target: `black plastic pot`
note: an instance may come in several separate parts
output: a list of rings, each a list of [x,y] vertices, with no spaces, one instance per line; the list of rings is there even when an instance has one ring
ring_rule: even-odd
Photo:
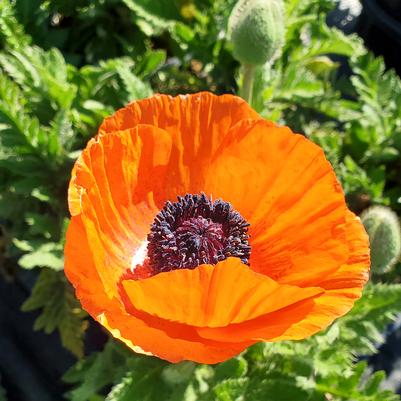
[[[384,387],[401,394],[401,312],[394,323],[389,326],[385,335],[385,342],[379,349],[378,353],[369,358],[369,363],[373,370],[384,370],[386,373],[386,379],[383,384]]]
[[[365,41],[367,47],[373,51],[377,55],[382,55],[386,61],[386,65],[390,68],[395,68],[397,72],[401,75],[401,0],[363,0],[363,11],[359,20],[359,33]]]
[[[18,269],[12,280],[6,280],[0,273],[0,381],[6,392],[8,401],[59,401],[64,399],[63,394],[71,387],[62,381],[61,377],[77,360],[61,345],[58,333],[54,331],[50,336],[42,331],[33,331],[34,321],[40,315],[38,311],[26,313],[20,310],[21,305],[28,297],[37,278],[37,271]],[[87,332],[85,348],[86,354],[103,349],[107,337],[99,325],[91,320],[91,324]]]
[[[36,279],[36,274],[32,271],[25,271],[21,269],[13,281],[8,282],[0,275],[0,373],[2,385],[5,389],[8,401],[54,401],[63,399],[62,394],[67,390],[67,386],[61,382],[61,376],[74,362],[74,358],[66,350],[62,348],[57,333],[48,336],[42,331],[34,332],[32,328],[38,312],[25,313],[20,311],[20,307],[29,295],[32,286]]]

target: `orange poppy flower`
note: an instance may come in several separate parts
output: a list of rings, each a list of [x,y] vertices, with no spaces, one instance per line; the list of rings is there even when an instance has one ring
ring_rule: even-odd
[[[104,121],[96,138],[91,139],[74,166],[69,189],[69,208],[72,216],[65,247],[65,272],[84,308],[116,337],[138,352],[149,353],[172,362],[190,360],[205,363],[216,363],[232,357],[258,341],[274,341],[305,338],[328,326],[336,318],[346,313],[361,294],[362,288],[368,278],[369,262],[368,238],[359,219],[347,209],[341,187],[321,148],[289,129],[264,120],[241,99],[230,95],[218,96],[208,93],[174,97],[159,95],[132,103]]]

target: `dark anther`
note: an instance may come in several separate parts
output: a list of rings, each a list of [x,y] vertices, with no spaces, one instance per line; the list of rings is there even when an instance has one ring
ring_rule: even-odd
[[[248,264],[251,250],[249,243],[248,229],[249,225],[239,213],[233,209],[230,203],[220,200],[213,201],[203,193],[194,195],[188,194],[183,197],[178,197],[178,201],[173,203],[168,201],[155,218],[148,236],[148,254],[150,266],[156,273],[181,268],[194,268],[202,264],[215,264],[231,256],[240,258],[243,263]]]

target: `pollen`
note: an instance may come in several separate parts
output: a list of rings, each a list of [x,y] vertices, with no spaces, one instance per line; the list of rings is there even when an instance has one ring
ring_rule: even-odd
[[[166,202],[163,208],[156,216],[148,236],[148,244],[147,248],[150,266],[157,273],[181,268],[192,269],[202,264],[215,264],[229,257],[238,257],[244,264],[248,264],[251,250],[248,231],[249,224],[229,203],[222,200],[215,200],[203,194],[189,194],[178,198],[177,202]]]

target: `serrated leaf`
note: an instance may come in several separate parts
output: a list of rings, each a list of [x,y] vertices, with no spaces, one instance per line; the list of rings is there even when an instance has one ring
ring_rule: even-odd
[[[78,385],[75,388],[67,393],[67,398],[72,401],[85,401],[97,395],[112,384],[115,384],[106,399],[122,401],[123,400],[156,400],[159,398],[151,398],[156,394],[160,395],[163,389],[167,391],[169,387],[164,383],[160,376],[167,363],[154,358],[141,356],[133,354],[122,345],[110,339],[103,351],[93,354],[84,360],[80,361],[65,374],[63,378],[65,382]],[[156,387],[152,389],[152,381],[158,377],[159,380]],[[163,399],[168,400],[168,393],[165,391]]]
[[[71,148],[74,132],[72,128],[72,123],[70,117],[68,113],[65,109],[60,109],[57,113],[51,123],[51,133],[55,139],[56,143],[55,144],[54,149],[51,149],[51,154],[58,154],[62,151],[61,147],[67,150]]]
[[[80,358],[83,354],[83,336],[88,324],[85,319],[86,314],[82,310],[63,274],[47,269],[42,269],[30,296],[24,303],[21,308],[24,311],[32,311],[38,309],[42,309],[41,314],[37,319],[35,323],[35,330],[43,329],[45,332],[50,333],[57,329],[60,333],[62,344],[74,354]]]
[[[395,313],[399,311],[399,305],[401,305],[401,285],[397,284],[370,284],[365,287],[363,297],[357,301],[352,311],[345,316],[341,321],[342,341],[348,345],[355,352],[361,354],[376,352],[378,346],[383,342],[383,338],[382,334],[387,325],[395,319]]]
[[[222,381],[215,386],[213,390],[214,392],[216,401],[240,401],[244,399],[244,394],[246,394],[247,388],[249,384],[249,378],[240,378],[236,379],[227,379]]]
[[[77,90],[76,86],[68,81],[67,66],[61,53],[55,48],[46,51],[36,46],[25,46],[27,47],[12,51],[7,54],[0,54],[0,64],[10,77],[14,80],[30,94],[30,106],[34,108],[36,112],[44,118],[49,119],[57,108],[69,109],[76,95]]]
[[[385,375],[386,376],[384,371],[379,371],[375,372],[369,377],[364,386],[365,393],[368,395],[373,395],[379,391],[379,389],[381,382],[385,379]]]
[[[372,375],[368,380],[364,380],[364,378],[367,366],[366,362],[358,362],[355,366],[351,374],[328,378],[324,380],[318,380],[316,387],[317,391],[325,395],[332,395],[336,400],[343,401],[353,400],[354,401],[399,401],[399,396],[387,390],[380,390],[380,383],[383,378],[382,372],[378,372]]]
[[[151,51],[144,55],[137,65],[135,69],[137,72],[138,76],[142,77],[147,76],[153,73],[165,62],[166,58],[166,52],[163,50],[159,50],[155,51]]]
[[[172,393],[172,387],[169,387],[163,380],[159,380],[166,363],[155,358],[143,357],[132,358],[128,366],[130,370],[126,374],[121,382],[115,386],[107,397],[105,401],[157,401],[161,399],[168,401]]]
[[[11,49],[30,44],[31,39],[29,36],[25,34],[23,25],[20,22],[16,17],[15,6],[8,0],[3,0],[0,4],[0,39],[3,45],[9,47]]]
[[[179,20],[180,16],[179,11],[174,1],[164,0],[160,0],[156,2],[151,0],[123,0],[127,7],[134,11],[136,18],[136,22],[143,32],[149,36],[157,35],[169,28],[173,25],[175,20]]]
[[[74,366],[63,376],[63,380],[68,383],[77,384],[77,387],[66,394],[68,399],[72,401],[86,401],[105,387],[112,384],[117,378],[121,378],[125,371],[125,367],[126,360],[124,354],[121,353],[113,341],[109,341],[102,352],[95,353],[85,360],[81,360]]]
[[[247,361],[243,357],[239,356],[240,357],[233,358],[226,361],[217,365],[215,371],[215,380],[219,380],[218,381],[231,378],[239,378],[245,375],[247,371],[248,365]]]
[[[37,246],[31,251],[27,253],[20,258],[18,262],[20,266],[26,269],[32,269],[36,267],[46,267],[55,270],[62,270],[64,266],[63,251],[62,246],[58,243],[48,242]]]
[[[145,98],[151,96],[152,92],[150,86],[143,82],[138,77],[134,75],[128,66],[120,62],[116,69],[117,72],[124,84],[124,88],[127,93],[126,103],[131,101]]]
[[[286,401],[290,400],[305,401],[309,400],[309,395],[307,391],[297,386],[295,380],[287,379],[283,377],[280,377],[275,376],[264,378],[256,378],[255,376],[249,384],[248,389],[249,389],[247,399],[255,401]]]
[[[35,176],[41,176],[45,175],[45,171],[51,166],[51,161],[48,157],[50,143],[46,128],[40,125],[38,119],[34,117],[30,117],[21,106],[25,103],[24,97],[19,88],[4,75],[0,75],[0,123],[3,125],[0,133],[0,142],[7,152],[2,155],[0,161],[3,166],[9,170],[17,174]]]
[[[189,380],[192,375],[194,371],[196,366],[194,362],[190,361],[184,361],[177,364],[172,364],[164,368],[161,374],[162,378],[164,379],[166,383],[171,385],[180,384]]]

